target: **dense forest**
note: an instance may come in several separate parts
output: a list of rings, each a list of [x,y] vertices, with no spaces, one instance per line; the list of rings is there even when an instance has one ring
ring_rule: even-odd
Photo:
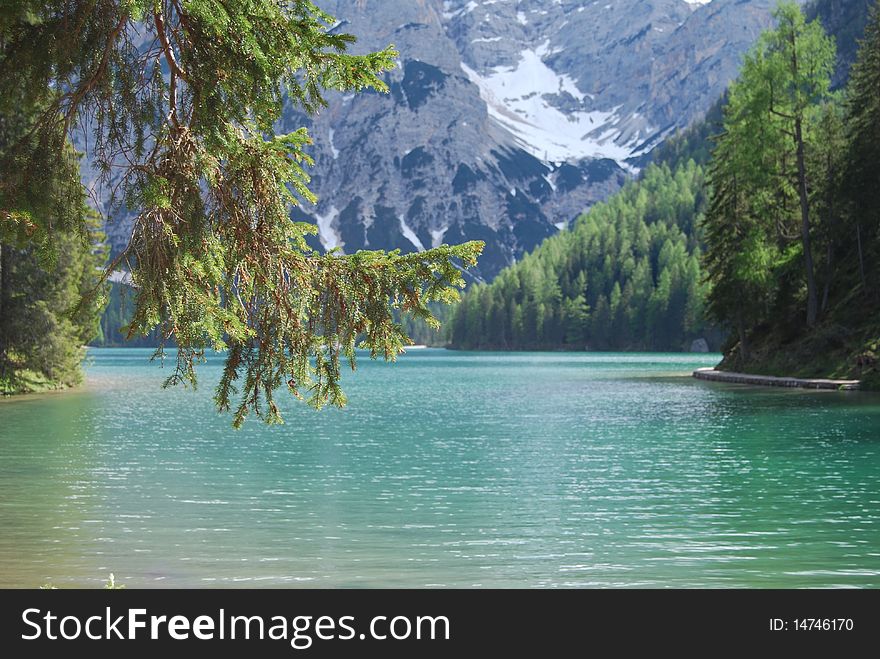
[[[472,287],[457,308],[451,327],[451,344],[463,348],[514,349],[535,348],[681,350],[705,335],[704,312],[706,285],[700,281],[699,225],[705,204],[703,169],[691,161],[673,172],[665,165],[650,165],[641,180],[628,184],[620,193],[578,218],[571,229],[550,238],[516,265],[503,271],[491,284]]]
[[[817,22],[806,22],[798,6],[784,3],[776,12],[778,28],[766,34],[746,59],[740,77],[730,90],[721,133],[717,138],[708,177],[711,197],[705,220],[707,249],[704,269],[712,286],[707,306],[711,316],[733,329],[722,367],[753,372],[856,377],[873,382],[877,380],[877,353],[880,346],[880,266],[880,169],[880,12],[873,8],[848,83],[840,94],[830,91],[836,62],[834,42]]]
[[[136,291],[131,287],[122,283],[114,282],[108,285],[107,303],[101,316],[99,324],[99,332],[89,345],[97,347],[144,347],[157,348],[162,342],[161,338],[156,330],[143,334],[136,333],[132,336],[129,335],[128,328],[134,317],[136,309]]]

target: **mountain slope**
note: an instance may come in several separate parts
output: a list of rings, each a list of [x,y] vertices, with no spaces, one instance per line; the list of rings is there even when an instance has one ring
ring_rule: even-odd
[[[283,130],[306,125],[314,138],[315,174],[313,186],[321,201],[297,210],[294,217],[316,224],[321,231],[313,246],[352,252],[362,248],[414,250],[472,239],[488,243],[474,276],[487,280],[589,207],[618,190],[650,150],[666,136],[702,115],[734,76],[742,53],[768,23],[770,0],[714,0],[705,6],[678,0],[604,0],[597,2],[526,0],[320,0],[320,7],[345,20],[334,28],[360,37],[354,51],[363,52],[394,43],[400,52],[398,67],[387,75],[391,94],[329,95],[329,107],[314,118],[288,111],[280,123]],[[121,221],[108,226],[116,252],[124,245],[128,223]]]

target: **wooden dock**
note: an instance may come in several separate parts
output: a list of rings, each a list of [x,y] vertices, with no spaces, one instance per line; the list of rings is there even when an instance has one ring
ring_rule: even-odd
[[[703,380],[721,382],[761,386],[846,391],[859,390],[860,381],[856,380],[811,379],[757,375],[722,371],[718,371],[713,368],[700,368],[693,372],[693,377]]]

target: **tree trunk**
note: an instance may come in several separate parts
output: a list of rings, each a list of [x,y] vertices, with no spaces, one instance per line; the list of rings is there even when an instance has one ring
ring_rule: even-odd
[[[749,354],[746,333],[741,317],[737,317],[737,329],[739,337],[740,355],[744,364],[749,358]]]
[[[821,311],[824,313],[827,307],[829,296],[831,281],[833,275],[832,264],[833,252],[831,243],[829,238],[826,254],[826,273],[823,293],[821,305]]]
[[[8,325],[10,321],[11,305],[11,263],[12,249],[7,245],[0,243],[0,376],[7,376],[10,365],[9,354],[9,336]]]
[[[810,237],[810,227],[809,204],[806,175],[805,154],[802,130],[802,120],[799,116],[795,121],[795,135],[797,151],[798,188],[801,211],[801,232],[807,283],[807,326],[815,325],[818,313],[818,302]]]
[[[823,314],[828,306],[831,282],[833,277],[833,232],[835,209],[835,200],[833,191],[834,185],[831,183],[834,179],[834,169],[830,153],[826,161],[828,166],[827,201],[828,208],[827,231],[826,264],[826,273],[821,308]]]
[[[856,226],[857,243],[860,275],[863,289],[867,290],[864,266],[864,263],[862,247],[860,226],[860,222],[857,221]]]

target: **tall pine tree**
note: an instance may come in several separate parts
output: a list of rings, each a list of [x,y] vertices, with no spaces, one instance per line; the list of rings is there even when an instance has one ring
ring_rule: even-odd
[[[846,108],[846,173],[842,181],[852,205],[851,240],[855,245],[860,277],[863,288],[874,297],[878,283],[878,243],[880,239],[880,3],[876,3],[871,10],[856,61],[851,71]]]
[[[774,13],[778,27],[767,32],[745,59],[740,75],[730,89],[722,127],[710,167],[711,199],[705,221],[708,248],[705,258],[707,276],[712,285],[708,308],[715,318],[737,329],[741,357],[749,359],[748,331],[777,316],[787,316],[790,297],[798,301],[801,284],[805,290],[806,327],[816,324],[820,302],[814,251],[815,234],[816,176],[823,169],[811,155],[819,147],[822,122],[821,104],[830,101],[830,77],[834,63],[834,46],[817,21],[806,23],[798,5],[782,2]]]

